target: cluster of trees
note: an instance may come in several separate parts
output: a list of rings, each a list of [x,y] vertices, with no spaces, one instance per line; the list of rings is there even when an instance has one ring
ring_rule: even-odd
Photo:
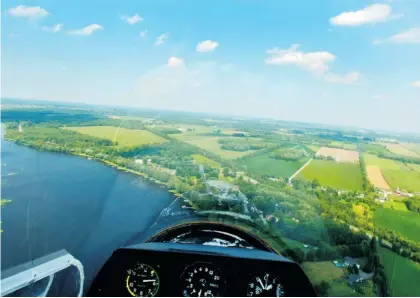
[[[297,161],[304,157],[304,153],[302,150],[293,148],[287,148],[283,149],[278,149],[273,151],[269,156],[274,159],[280,159],[290,161]]]
[[[408,199],[404,202],[408,210],[415,212],[419,212],[420,214],[420,198],[418,197],[413,197],[409,199]]]
[[[264,145],[260,144],[255,144],[237,143],[232,143],[228,144],[223,144],[219,147],[224,150],[237,151],[243,152],[246,151],[255,150],[259,150],[265,147]]]
[[[385,153],[381,152],[377,154],[379,157],[383,158],[396,160],[405,163],[409,163],[420,164],[420,158],[404,156],[397,155],[392,153]]]
[[[359,158],[360,167],[362,175],[362,186],[366,193],[369,193],[374,191],[374,187],[367,178],[366,167],[365,161],[363,155],[361,154]]]

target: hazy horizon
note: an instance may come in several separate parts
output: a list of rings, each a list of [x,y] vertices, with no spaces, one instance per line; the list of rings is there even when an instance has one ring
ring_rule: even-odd
[[[48,100],[56,101],[211,113],[325,124],[387,131],[420,133],[420,64],[416,63],[420,46],[420,1],[404,0],[385,1],[347,0],[340,1],[326,0],[310,2],[305,0],[283,1],[188,1],[177,2],[170,0],[147,1],[101,2],[100,9],[93,3],[79,0],[54,2],[47,0],[7,0],[2,2],[2,97]]]

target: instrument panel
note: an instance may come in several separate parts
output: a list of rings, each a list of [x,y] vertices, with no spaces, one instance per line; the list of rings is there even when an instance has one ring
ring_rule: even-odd
[[[139,245],[117,250],[107,262],[97,276],[88,292],[88,296],[132,296],[143,297],[166,296],[203,297],[230,296],[267,297],[298,296],[316,296],[312,285],[298,264],[272,253],[249,249],[216,247],[188,244],[160,243],[146,243]]]

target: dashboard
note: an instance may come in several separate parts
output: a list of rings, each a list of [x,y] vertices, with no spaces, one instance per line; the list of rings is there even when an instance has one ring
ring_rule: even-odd
[[[269,296],[273,297],[290,296],[317,296],[311,283],[298,264],[274,253],[251,249],[172,243],[145,243],[116,250],[100,271],[90,288],[87,296],[199,296],[203,297],[218,296]]]

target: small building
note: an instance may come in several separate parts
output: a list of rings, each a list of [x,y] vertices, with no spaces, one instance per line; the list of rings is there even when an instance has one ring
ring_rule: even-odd
[[[350,274],[347,280],[347,282],[349,285],[353,285],[355,283],[359,283],[363,281],[363,278],[359,276],[361,275],[355,274]]]
[[[144,161],[141,159],[135,159],[135,163],[140,164],[144,164]]]

